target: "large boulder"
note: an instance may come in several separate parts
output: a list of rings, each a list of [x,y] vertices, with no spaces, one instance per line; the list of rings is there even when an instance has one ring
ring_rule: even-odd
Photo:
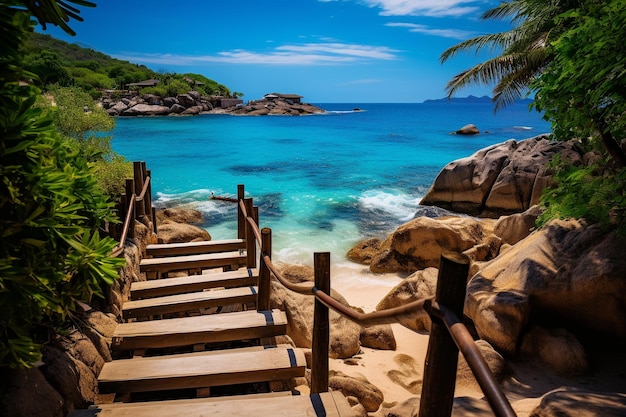
[[[490,343],[501,352],[514,355],[521,342],[520,336],[528,323],[549,327],[564,327],[578,336],[597,340],[600,344],[609,340],[625,343],[626,339],[626,261],[623,249],[626,245],[626,239],[576,220],[553,220],[545,227],[535,232],[484,266],[468,283],[465,313],[472,318],[479,336]]]
[[[537,219],[543,210],[538,206],[534,206],[521,213],[517,213],[507,216],[500,217],[495,223],[493,233],[502,239],[502,243],[505,244],[513,245],[525,238],[529,235],[535,227]]]
[[[329,388],[339,391],[346,397],[356,397],[361,405],[369,412],[376,412],[384,400],[383,392],[368,381],[366,377],[360,375],[354,376],[349,376],[339,371],[330,371],[329,378]]]
[[[588,391],[572,388],[559,388],[543,396],[539,405],[531,413],[529,417],[623,417],[626,415],[626,394],[622,393],[609,393]]]
[[[19,417],[45,416],[54,417],[64,417],[70,409],[64,409],[64,399],[58,391],[53,388],[39,368],[21,369],[15,369],[7,367],[0,367],[0,415],[4,416]]]
[[[547,136],[538,136],[518,142],[512,139],[480,150],[469,157],[454,161],[445,166],[420,204],[438,206],[452,211],[476,216],[496,218],[500,216],[524,211],[537,203],[544,188],[551,183],[551,172],[547,165],[555,154],[560,154],[562,159],[578,164],[583,162],[583,151],[576,141],[560,142],[551,142]]]
[[[544,364],[558,374],[571,377],[581,375],[587,372],[589,368],[589,361],[587,353],[584,347],[573,334],[565,329],[546,329],[537,325],[525,335],[521,348],[524,353],[537,358]]]
[[[189,94],[179,94],[177,97],[178,103],[186,108],[196,106],[196,100]]]
[[[461,135],[475,135],[480,133],[479,129],[473,124],[467,124],[456,131],[455,133]]]
[[[167,223],[161,224],[157,226],[158,243],[179,243],[197,241],[208,241],[212,239],[208,231],[197,226],[184,223],[168,222]]]
[[[107,109],[107,113],[111,115],[117,115],[121,114],[128,109],[128,105],[121,101],[115,104]]]
[[[459,252],[464,252],[479,244],[489,242],[487,246],[492,246],[492,250],[484,252],[483,256],[495,255],[499,246],[498,239],[491,239],[490,230],[485,230],[484,225],[481,221],[467,217],[452,217],[435,218],[419,217],[401,226],[388,237],[381,245],[381,252],[371,260],[370,267],[371,272],[411,272],[430,267],[438,267],[441,255],[444,250]]]
[[[434,296],[435,295],[438,276],[438,270],[432,267],[417,271],[405,279],[393,288],[376,306],[376,310],[385,310],[391,308],[398,307],[417,300]],[[431,322],[429,315],[424,311],[412,318],[400,317],[399,323],[408,328],[417,332],[430,330]]]
[[[346,256],[347,259],[353,262],[362,264],[366,265],[370,265],[373,258],[379,254],[381,250],[382,241],[377,238],[369,238],[359,242],[353,247],[349,250]]]
[[[196,224],[203,222],[203,216],[202,212],[193,209],[179,208],[167,208],[165,209],[156,211],[157,224],[169,222],[183,223]]]
[[[146,116],[165,115],[169,114],[170,110],[167,106],[157,105],[153,105],[142,103],[133,106],[127,109],[120,114],[123,116]]]

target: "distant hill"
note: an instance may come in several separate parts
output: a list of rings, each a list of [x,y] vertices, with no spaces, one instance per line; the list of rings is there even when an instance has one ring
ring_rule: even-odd
[[[125,90],[129,84],[154,79],[161,80],[159,87],[163,88],[172,81],[179,83],[187,82],[187,88],[192,87],[208,95],[217,95],[230,96],[230,90],[225,86],[200,74],[168,74],[158,73],[145,66],[117,59],[91,48],[69,43],[56,39],[49,35],[32,32],[22,49],[25,69],[37,74],[42,85],[57,84],[64,86],[79,86],[89,92],[95,98],[104,90]]]
[[[423,103],[492,103],[492,98],[486,95],[481,97],[477,97],[472,95],[465,97],[456,97],[450,98],[446,97],[437,99],[429,99],[424,101]],[[532,99],[523,99],[516,102],[519,103],[529,103],[533,101]]]

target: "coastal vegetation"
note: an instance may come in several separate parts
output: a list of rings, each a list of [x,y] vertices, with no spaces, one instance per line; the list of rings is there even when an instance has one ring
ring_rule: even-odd
[[[192,88],[204,95],[233,96],[242,94],[236,92],[232,94],[229,88],[200,74],[188,73],[184,74],[157,72],[145,66],[113,58],[103,53],[90,48],[68,43],[45,34],[30,31],[20,48],[23,58],[24,69],[37,75],[37,84],[45,89],[47,85],[56,84],[63,87],[79,87],[96,99],[105,94],[119,95],[130,88],[141,90],[141,94],[155,94],[163,97],[186,93]],[[155,86],[133,87],[132,84],[158,78],[159,84]]]
[[[65,22],[77,16],[73,7],[66,8],[66,2],[47,1],[29,2],[1,1],[0,8],[3,41],[0,47],[0,170],[2,179],[0,189],[0,366],[30,367],[40,360],[42,344],[48,342],[53,334],[62,333],[71,325],[80,302],[90,302],[94,296],[103,296],[104,289],[114,281],[125,260],[109,256],[116,242],[99,234],[105,223],[118,221],[112,203],[95,179],[95,168],[77,144],[81,130],[76,126],[66,128],[77,135],[72,141],[58,131],[52,114],[36,104],[42,90],[23,81],[37,77],[24,69],[20,48],[32,27],[31,16],[35,16],[41,24],[56,24],[70,31]],[[68,2],[83,6],[93,5],[88,2],[77,0]],[[92,158],[99,152],[89,151]]]
[[[621,0],[601,1],[592,0],[545,2],[538,0],[515,0],[501,4],[483,15],[484,19],[510,19],[515,26],[509,31],[481,36],[462,42],[440,55],[443,62],[464,50],[484,50],[497,51],[496,56],[455,76],[447,86],[449,95],[470,84],[494,84],[494,98],[496,110],[523,96],[535,96],[534,106],[552,125],[554,138],[558,140],[578,139],[585,150],[595,154],[587,163],[573,166],[557,158],[552,162],[555,173],[556,184],[543,195],[542,203],[546,210],[539,220],[540,226],[552,218],[582,217],[626,234],[626,153],[624,145],[626,134],[626,93],[624,81],[626,73],[626,52],[624,42],[626,35],[626,11]]]

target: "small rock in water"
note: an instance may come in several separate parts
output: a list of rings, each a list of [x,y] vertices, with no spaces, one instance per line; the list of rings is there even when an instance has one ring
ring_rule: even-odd
[[[467,135],[471,135],[478,134],[480,133],[477,127],[473,124],[467,124],[455,132],[456,134]]]

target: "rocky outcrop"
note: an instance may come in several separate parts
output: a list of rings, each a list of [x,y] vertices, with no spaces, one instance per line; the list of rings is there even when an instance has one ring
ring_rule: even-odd
[[[551,173],[547,165],[554,155],[560,154],[562,159],[578,164],[583,162],[583,152],[576,141],[560,142],[551,142],[547,136],[539,136],[521,141],[510,140],[481,150],[469,157],[454,161],[445,166],[420,204],[438,206],[459,213],[463,213],[475,216],[496,218],[500,216],[524,211],[537,203],[544,188],[551,183]]]
[[[169,222],[195,224],[202,223],[203,219],[202,212],[193,209],[179,208],[168,208],[161,210],[157,210],[156,213],[157,224],[161,224]]]
[[[438,275],[438,269],[430,267],[423,270],[417,271],[395,286],[376,306],[376,310],[385,310],[391,308],[398,307],[417,300],[434,296],[436,288]],[[430,331],[431,323],[430,317],[424,310],[416,317],[412,318],[400,317],[399,323],[408,328],[417,332],[426,331]]]
[[[221,97],[210,97],[202,96],[196,91],[191,91],[185,94],[181,94],[175,97],[162,97],[152,94],[145,94],[142,96],[135,96],[123,98],[119,100],[114,100],[110,98],[105,98],[101,100],[102,106],[109,115],[114,116],[152,116],[175,115],[193,115],[209,111],[219,105]]]
[[[444,250],[460,252],[464,252],[482,244],[482,250],[477,249],[472,252],[473,260],[481,261],[492,258],[497,255],[500,243],[499,239],[491,233],[488,222],[466,217],[449,216],[435,219],[424,217],[417,218],[401,226],[388,237],[380,246],[380,251],[372,258],[369,269],[373,272],[412,272],[430,267],[438,267],[441,255]]]
[[[596,226],[587,226],[584,222],[575,220],[554,220],[545,227],[533,233],[484,266],[468,283],[465,312],[473,321],[479,336],[505,354],[515,354],[522,341],[523,332],[528,324],[540,325],[547,328],[556,327],[564,328],[575,335],[601,343],[608,340],[626,343],[626,333],[626,260],[623,255],[626,240],[613,233],[604,233]]]
[[[246,105],[236,107],[227,111],[232,114],[243,115],[306,115],[323,113],[326,111],[322,109],[307,103],[296,103],[289,100],[278,98],[274,98],[270,99],[264,99],[251,102]]]
[[[107,98],[102,100],[102,106],[110,116],[129,116],[196,115],[206,113],[246,115],[306,115],[323,113],[326,111],[311,104],[297,102],[279,97],[267,98],[250,102],[244,105],[242,100],[236,99],[227,99],[223,97],[209,97],[200,95],[197,91],[192,91],[173,97],[162,97],[151,94],[130,97],[114,100]]]
[[[181,208],[170,208],[156,211],[157,225],[157,231],[159,243],[175,243],[199,241],[207,241],[211,240],[211,236],[207,230],[189,223],[201,223],[203,220],[202,213],[196,210]]]

